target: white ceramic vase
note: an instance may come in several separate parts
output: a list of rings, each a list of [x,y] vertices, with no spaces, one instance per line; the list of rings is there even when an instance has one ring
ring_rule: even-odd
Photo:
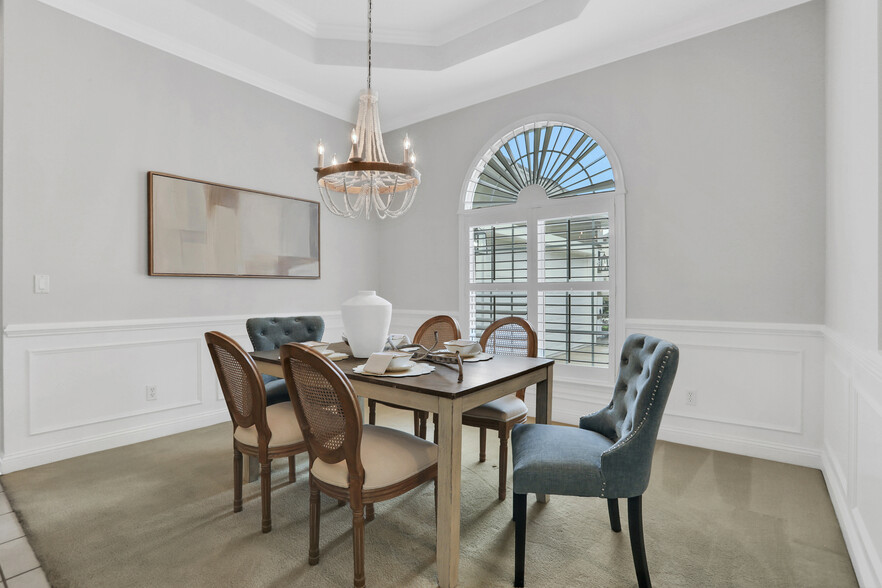
[[[376,291],[359,291],[357,295],[343,302],[341,310],[342,316],[343,328],[354,357],[359,358],[368,358],[372,353],[382,351],[384,347],[388,336],[391,319],[392,306],[390,302],[376,295]]]

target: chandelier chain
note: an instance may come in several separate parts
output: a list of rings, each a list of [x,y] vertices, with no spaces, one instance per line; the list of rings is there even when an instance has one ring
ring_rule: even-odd
[[[367,87],[369,91],[371,87],[372,45],[372,0],[369,0],[368,5],[368,66]]]

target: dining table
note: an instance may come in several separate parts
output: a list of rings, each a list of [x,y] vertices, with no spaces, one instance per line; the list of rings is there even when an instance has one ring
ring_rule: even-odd
[[[335,362],[347,376],[358,396],[438,414],[437,534],[436,557],[438,584],[441,588],[452,588],[458,585],[460,546],[460,509],[462,433],[462,412],[536,384],[535,422],[550,423],[552,402],[552,380],[554,359],[496,355],[485,361],[464,362],[460,382],[458,365],[436,364],[435,370],[423,375],[403,377],[377,376],[354,372],[355,368],[364,364],[366,359],[351,358],[351,351],[345,343],[333,343],[330,350],[350,355],[345,359]],[[260,373],[284,378],[278,350],[251,352]],[[536,495],[539,502],[548,502],[548,495]]]

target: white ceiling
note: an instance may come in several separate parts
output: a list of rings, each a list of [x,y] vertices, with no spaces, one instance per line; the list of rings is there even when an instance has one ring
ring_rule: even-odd
[[[411,0],[373,0],[372,87],[380,92],[381,120],[385,131],[391,130],[505,94],[608,63],[806,2],[802,0],[448,0],[430,2]],[[358,93],[367,83],[367,0],[99,0],[39,0],[57,8],[212,69],[342,119],[354,120]]]

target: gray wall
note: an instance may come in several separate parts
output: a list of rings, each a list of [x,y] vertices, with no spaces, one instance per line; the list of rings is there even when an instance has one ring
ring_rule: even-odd
[[[423,244],[421,261],[402,273],[399,262],[382,266],[382,280],[392,304],[403,308],[458,309],[457,213],[463,181],[483,145],[528,116],[559,113],[582,119],[602,132],[620,157],[627,189],[627,316],[639,318],[798,323],[824,323],[825,228],[824,11],[821,2],[814,2],[668,47],[464,109],[388,134],[387,143],[395,152],[405,129],[414,141],[424,182],[410,215],[384,226],[380,245],[388,251],[403,243]]]
[[[321,233],[322,279],[310,280],[173,278],[147,276],[147,171],[154,170],[281,194],[318,199],[313,176],[314,146],[319,137],[348,136],[349,125],[30,0],[7,0],[5,18],[3,208],[3,324],[245,314],[266,312],[334,309],[357,289],[377,286],[376,229],[368,223],[344,221],[323,211]],[[51,275],[51,294],[33,294],[33,274]]]

